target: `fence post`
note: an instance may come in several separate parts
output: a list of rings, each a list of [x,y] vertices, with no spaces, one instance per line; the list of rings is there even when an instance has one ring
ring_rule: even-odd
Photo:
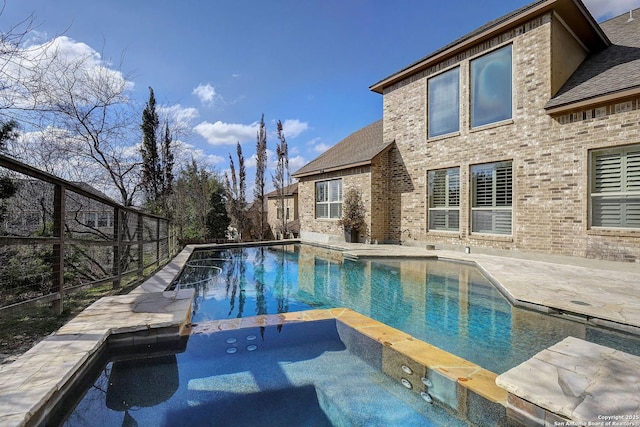
[[[112,273],[114,277],[113,284],[113,289],[119,288],[121,284],[121,262],[120,258],[121,256],[122,234],[123,234],[122,227],[122,223],[121,212],[118,207],[114,207],[114,211],[113,232],[114,233],[113,258]]]
[[[161,220],[158,218],[156,218],[156,265],[159,266],[160,264],[161,259],[160,248],[161,248],[160,241],[160,226]]]
[[[53,293],[57,293],[59,298],[53,301],[52,308],[55,314],[59,315],[63,313],[64,285],[64,255],[65,251],[64,244],[65,199],[65,188],[59,183],[54,186],[53,226],[53,234],[55,241],[53,245],[52,266],[52,289]]]
[[[137,264],[138,272],[138,276],[144,276],[144,218],[142,214],[138,213],[137,216],[137,230],[138,252],[137,250],[138,256],[138,266]]]

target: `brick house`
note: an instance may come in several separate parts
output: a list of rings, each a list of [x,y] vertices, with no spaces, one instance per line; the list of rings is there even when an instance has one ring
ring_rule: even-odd
[[[287,231],[296,238],[299,234],[300,227],[299,223],[298,206],[298,183],[293,183],[283,189],[284,203],[284,213],[279,207],[278,193],[276,189],[266,195],[267,203],[267,222],[275,237],[281,234],[280,230],[282,227],[282,215],[285,215],[287,223]]]
[[[383,120],[381,144],[388,148],[376,176],[362,182],[370,187],[371,226],[379,240],[409,244],[435,244],[441,247],[465,247],[545,253],[640,262],[640,9],[599,24],[593,18],[580,0],[539,0],[491,22],[369,87],[383,96]],[[321,174],[293,174],[300,178],[301,237],[310,239],[322,233],[338,239],[335,227],[316,217],[310,202],[318,181],[339,178],[337,172]],[[345,174],[342,186],[352,185]]]

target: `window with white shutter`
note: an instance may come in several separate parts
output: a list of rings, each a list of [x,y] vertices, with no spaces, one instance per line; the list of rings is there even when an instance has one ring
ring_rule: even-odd
[[[472,189],[471,230],[474,233],[482,233],[508,235],[512,234],[512,194],[513,190],[512,161],[471,166]]]
[[[342,214],[341,210],[342,206],[342,179],[337,179],[328,181],[316,182],[316,218],[323,219],[336,219],[340,218]]]
[[[615,228],[640,228],[640,145],[636,145],[596,151],[592,153],[591,183],[591,223],[592,227]]]
[[[459,225],[460,185],[460,174],[459,168],[444,169],[431,171],[428,172],[428,197],[429,209],[428,214],[429,230],[459,231]]]

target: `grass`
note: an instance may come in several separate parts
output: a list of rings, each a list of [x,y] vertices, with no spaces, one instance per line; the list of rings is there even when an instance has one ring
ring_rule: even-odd
[[[0,316],[0,363],[7,363],[14,360],[18,356],[31,348],[42,339],[58,329],[94,302],[100,298],[106,296],[127,294],[141,283],[141,279],[135,279],[115,289],[110,283],[90,288],[79,290],[64,296],[63,307],[63,313],[59,315],[54,314],[49,305],[40,305],[28,306],[19,312]]]

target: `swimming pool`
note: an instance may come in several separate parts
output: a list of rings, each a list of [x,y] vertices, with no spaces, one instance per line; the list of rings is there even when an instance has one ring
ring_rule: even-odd
[[[318,426],[467,426],[469,422],[458,419],[440,406],[426,403],[418,394],[408,390],[359,356],[350,350],[356,345],[369,355],[376,353],[375,348],[363,350],[367,343],[360,337],[357,344],[341,337],[354,332],[340,331],[336,320],[321,320],[314,322],[200,333],[196,330],[189,338],[184,352],[134,358],[135,354],[120,354],[108,362],[98,373],[79,403],[62,424],[67,427],[120,425],[129,426]],[[377,354],[381,358],[381,345],[373,341],[369,345],[377,346]]]
[[[580,322],[513,307],[478,269],[467,264],[430,260],[343,260],[342,253],[308,245],[287,245],[269,247],[231,248],[194,252],[178,281],[178,286],[196,288],[192,321],[197,322],[209,320],[288,312],[315,308],[348,307],[497,373],[501,373],[527,360],[537,353],[570,335],[640,356],[640,337],[596,327]]]

